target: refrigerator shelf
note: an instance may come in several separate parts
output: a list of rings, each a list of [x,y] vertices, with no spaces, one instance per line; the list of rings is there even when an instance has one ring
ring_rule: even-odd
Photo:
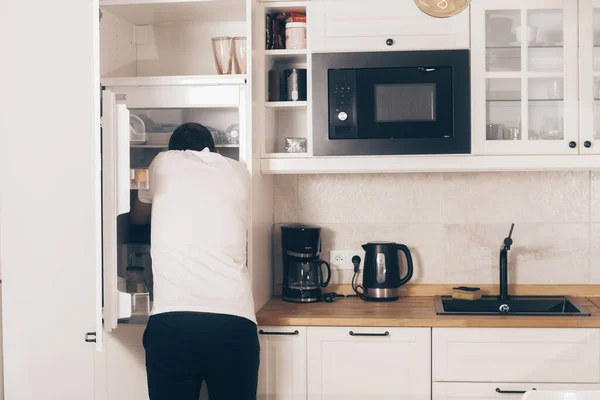
[[[127,293],[119,291],[119,311],[120,309],[118,323],[134,324],[144,324],[148,322],[152,306],[149,293]]]

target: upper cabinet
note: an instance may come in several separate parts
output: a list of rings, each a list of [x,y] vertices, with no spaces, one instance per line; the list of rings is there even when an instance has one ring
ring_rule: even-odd
[[[582,144],[581,152],[585,154],[600,154],[600,0],[579,0],[579,58],[580,118],[580,128]]]
[[[249,37],[249,25],[246,21],[246,0],[196,1],[178,1],[100,0],[101,16],[100,30],[101,78],[164,76],[214,75],[219,74],[214,60],[212,38],[237,37]],[[217,44],[225,65],[229,66],[232,54],[227,47],[233,45],[232,41],[224,41]],[[245,74],[245,71],[236,71],[234,67],[232,73]]]
[[[310,44],[313,51],[318,52],[345,51],[388,51],[430,49],[453,49],[469,47],[469,15],[468,10],[452,18],[441,19],[428,16],[420,11],[412,1],[386,0],[377,0],[369,1],[368,6],[364,0],[312,0],[309,9],[312,32],[310,36]]]
[[[577,154],[580,147],[578,105],[578,7],[576,0],[506,0],[501,2],[494,0],[478,0],[471,4],[472,119],[473,153],[483,154]]]

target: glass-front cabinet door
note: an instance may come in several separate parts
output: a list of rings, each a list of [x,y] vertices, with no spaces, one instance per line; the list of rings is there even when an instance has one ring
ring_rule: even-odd
[[[580,120],[581,154],[600,154],[600,0],[579,0],[579,27],[580,97]]]
[[[472,64],[472,118],[473,152],[481,154],[575,154],[579,152],[578,127],[578,63],[577,0],[477,0],[471,4]]]

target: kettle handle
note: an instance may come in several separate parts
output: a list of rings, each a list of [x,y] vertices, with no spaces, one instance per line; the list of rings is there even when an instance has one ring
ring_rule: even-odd
[[[327,287],[330,282],[331,276],[331,271],[329,263],[324,260],[319,260],[319,266],[320,286],[323,288]],[[325,282],[323,282],[323,278],[322,267],[323,264],[325,264],[327,271],[327,278]]]
[[[412,278],[413,272],[413,262],[412,257],[410,251],[407,246],[406,246],[402,244],[398,244],[397,247],[397,251],[401,251],[405,254],[407,261],[407,269],[408,269],[407,273],[405,277],[401,278],[400,283],[400,285],[404,285],[406,283]]]

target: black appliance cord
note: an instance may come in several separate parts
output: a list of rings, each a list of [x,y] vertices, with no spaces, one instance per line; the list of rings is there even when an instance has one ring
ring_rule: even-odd
[[[361,259],[359,256],[353,256],[352,258],[352,262],[354,266],[354,274],[352,280],[352,288],[355,293],[356,293],[357,297],[363,300],[367,300],[364,295],[364,289],[362,285],[360,285],[356,284],[356,280],[357,276],[358,276]],[[357,290],[360,289],[361,291]]]

